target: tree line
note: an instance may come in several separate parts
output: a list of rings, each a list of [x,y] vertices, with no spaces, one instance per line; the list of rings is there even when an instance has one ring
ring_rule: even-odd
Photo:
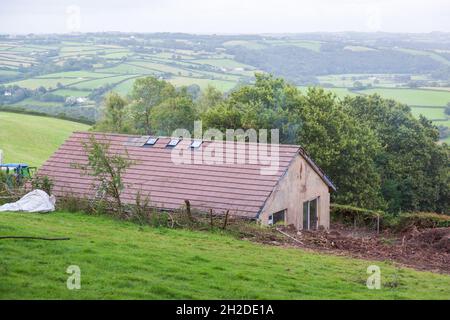
[[[192,132],[194,120],[202,119],[204,128],[229,129],[269,129],[276,128],[280,130],[280,143],[301,144],[339,188],[332,196],[333,202],[373,209],[380,209],[395,213],[403,211],[433,211],[449,214],[450,185],[449,166],[450,148],[445,144],[438,144],[439,131],[431,122],[423,117],[416,119],[408,106],[376,95],[338,98],[334,94],[319,88],[310,88],[304,93],[283,79],[264,74],[256,74],[256,82],[252,85],[244,85],[225,95],[210,85],[196,98],[185,88],[178,89],[166,81],[150,77],[136,80],[129,96],[123,97],[113,92],[106,95],[103,105],[103,115],[93,130],[110,132],[159,135],[170,135],[176,128],[185,128]]]

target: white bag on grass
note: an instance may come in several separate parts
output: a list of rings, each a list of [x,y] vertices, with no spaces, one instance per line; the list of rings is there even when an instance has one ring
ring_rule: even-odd
[[[44,191],[38,189],[30,192],[24,196],[16,202],[7,204],[0,206],[0,212],[10,211],[35,212],[51,212],[55,210],[55,206],[56,200],[54,196],[50,196]]]

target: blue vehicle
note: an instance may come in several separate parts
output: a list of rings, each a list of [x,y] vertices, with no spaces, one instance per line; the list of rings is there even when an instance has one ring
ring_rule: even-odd
[[[36,167],[31,167],[27,164],[20,164],[10,163],[8,164],[0,164],[0,172],[2,172],[11,177],[16,181],[14,182],[20,183],[24,180],[32,177],[36,169]]]

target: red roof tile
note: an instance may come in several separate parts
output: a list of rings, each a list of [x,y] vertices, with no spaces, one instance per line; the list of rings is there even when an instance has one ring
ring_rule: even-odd
[[[122,200],[126,203],[134,203],[137,192],[141,191],[142,196],[148,195],[152,205],[165,209],[176,209],[181,207],[185,200],[189,200],[193,208],[206,211],[211,209],[216,213],[222,213],[229,209],[231,214],[255,218],[263,206],[265,201],[288,167],[291,161],[300,152],[300,147],[292,145],[279,145],[279,167],[272,175],[261,175],[261,169],[266,166],[259,163],[253,164],[246,163],[240,164],[233,163],[213,164],[176,164],[172,162],[171,157],[172,148],[165,147],[171,138],[159,138],[155,145],[150,147],[142,147],[148,137],[124,135],[95,133],[95,138],[99,141],[108,141],[110,145],[110,152],[123,154],[126,150],[130,158],[135,161],[134,165],[128,169],[124,175],[124,180],[126,187],[122,194]],[[93,189],[93,178],[89,176],[81,176],[80,170],[73,167],[73,163],[84,164],[88,162],[82,143],[88,141],[92,133],[76,132],[51,156],[39,171],[39,174],[49,176],[54,182],[54,192],[56,196],[62,196],[66,193],[72,193],[78,196],[94,197],[95,193]],[[231,144],[237,149],[246,151],[246,160],[251,155],[256,154],[253,148],[263,145],[235,142]],[[205,141],[199,149],[192,150],[192,155],[207,150],[219,142]],[[183,140],[175,148],[176,152],[189,149],[190,140]],[[224,148],[224,155],[228,154]]]

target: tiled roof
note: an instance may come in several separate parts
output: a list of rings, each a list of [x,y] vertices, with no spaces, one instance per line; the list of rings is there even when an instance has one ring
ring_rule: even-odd
[[[170,138],[161,137],[157,140],[156,144],[150,147],[142,147],[149,137],[112,134],[94,133],[95,138],[99,141],[109,141],[111,153],[123,153],[127,151],[130,158],[135,162],[125,173],[123,178],[126,187],[122,194],[122,200],[126,203],[134,203],[138,190],[144,196],[148,195],[152,205],[162,209],[176,209],[181,207],[185,200],[189,200],[193,208],[204,211],[212,210],[216,213],[222,213],[229,209],[232,214],[253,218],[257,216],[265,201],[287,169],[291,161],[300,152],[300,147],[291,145],[279,145],[279,167],[272,175],[261,175],[261,169],[266,165],[245,163],[241,164],[232,163],[214,164],[174,164],[171,158],[171,153],[174,148],[167,148]],[[39,174],[48,176],[54,181],[54,192],[56,196],[62,196],[67,193],[90,198],[96,194],[93,188],[93,178],[89,176],[81,176],[80,170],[74,167],[74,163],[87,164],[87,157],[83,148],[83,142],[88,142],[92,133],[76,132],[52,155],[39,171]],[[205,140],[199,149],[192,150],[192,155],[201,152],[217,142]],[[236,149],[245,149],[248,160],[250,149],[248,143],[236,142],[232,143]],[[176,152],[189,149],[190,140],[182,140],[175,148]]]

